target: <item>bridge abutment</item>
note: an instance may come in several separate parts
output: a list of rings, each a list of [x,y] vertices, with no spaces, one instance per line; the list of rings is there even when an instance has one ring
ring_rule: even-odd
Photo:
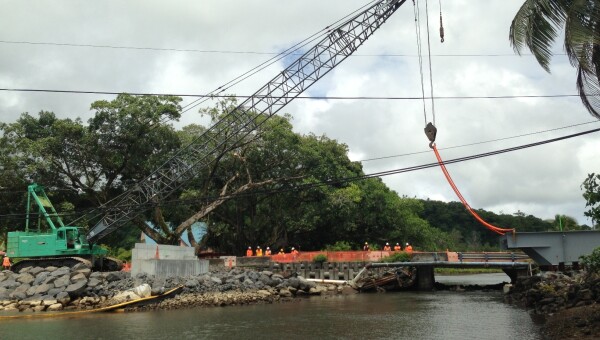
[[[420,266],[416,268],[417,272],[417,289],[420,291],[429,291],[433,290],[435,282],[434,273],[434,266]]]

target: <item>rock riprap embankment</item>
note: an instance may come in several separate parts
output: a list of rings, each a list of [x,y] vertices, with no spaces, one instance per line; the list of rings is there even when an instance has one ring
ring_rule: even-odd
[[[89,309],[110,305],[152,295],[158,295],[178,286],[183,286],[183,290],[176,298],[164,300],[158,304],[144,307],[145,309],[152,308],[170,309],[194,306],[218,306],[279,301],[301,296],[342,293],[350,288],[336,285],[318,285],[301,277],[286,278],[268,271],[259,272],[237,268],[232,270],[215,271],[198,276],[159,278],[143,274],[132,277],[127,272],[91,272],[89,268],[79,265],[72,268],[64,267],[59,268],[53,267],[42,268],[38,267],[23,268],[18,274],[7,270],[0,272],[0,311],[13,311],[32,312]]]

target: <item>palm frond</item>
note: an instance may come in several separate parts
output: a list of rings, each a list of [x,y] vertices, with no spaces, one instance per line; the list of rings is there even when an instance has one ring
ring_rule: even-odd
[[[600,44],[600,37],[598,29],[600,24],[600,2],[596,0],[571,0],[567,10],[567,19],[565,23],[565,36],[564,47],[572,66],[583,68],[586,72],[595,73],[595,66],[593,49]]]
[[[577,87],[580,97],[585,107],[591,115],[600,120],[600,81],[599,83],[600,75],[600,65],[596,64],[596,73],[591,73],[580,67],[578,68]]]
[[[558,35],[558,30],[566,20],[565,5],[565,0],[526,0],[515,16],[511,24],[509,38],[511,44],[516,53],[521,54],[525,46],[532,52],[538,62],[546,71],[550,72],[549,65],[552,54],[551,48]]]

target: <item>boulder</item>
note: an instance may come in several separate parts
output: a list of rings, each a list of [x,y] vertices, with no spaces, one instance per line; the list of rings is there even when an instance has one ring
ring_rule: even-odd
[[[106,274],[106,281],[111,282],[118,281],[125,277],[120,273],[122,272],[110,272]]]
[[[59,288],[67,286],[70,284],[70,275],[66,274],[57,278],[53,283],[56,288]]]
[[[43,296],[42,299],[42,304],[46,306],[51,306],[49,305],[57,304],[58,303],[57,299],[54,298],[50,296]]]
[[[46,271],[44,271],[39,273],[35,276],[35,280],[33,281],[33,285],[38,285],[46,282],[44,282],[50,275],[50,273]]]
[[[63,305],[59,303],[58,303],[51,305],[47,307],[47,311],[59,311],[63,309]]]
[[[63,291],[57,294],[56,297],[57,302],[63,305],[67,305],[71,300],[71,299],[68,293]]]
[[[0,283],[0,287],[7,289],[15,289],[15,288],[20,286],[21,284],[21,283],[16,281],[12,278],[9,279],[4,281]]]
[[[51,273],[52,276],[59,277],[66,275],[70,275],[71,271],[70,268],[66,267],[60,267]]]
[[[46,306],[44,305],[37,305],[32,308],[34,312],[41,312],[45,310],[46,308]]]
[[[16,277],[16,280],[17,282],[26,283],[30,284],[34,282],[35,278],[35,277],[27,272],[20,274]],[[32,267],[28,267],[26,268],[30,268]]]
[[[90,278],[88,282],[88,287],[92,287],[92,288],[97,286],[102,283],[102,281],[95,277],[94,278]]]
[[[75,297],[79,296],[84,292],[87,285],[87,279],[83,280],[81,280],[71,284],[67,286],[67,287],[64,291],[68,293],[70,297]]]
[[[198,281],[194,279],[191,279],[186,281],[185,286],[189,288],[194,288],[198,286]]]
[[[279,296],[284,297],[292,297],[293,294],[291,293],[289,289],[287,289],[283,288],[279,290]]]
[[[45,272],[45,269],[41,267],[33,267],[27,272],[30,274],[34,276],[37,276],[39,273],[44,272]]]
[[[143,298],[151,296],[151,289],[150,285],[146,284],[142,284],[142,285],[136,287],[131,290],[132,292],[141,298]]]
[[[19,274],[26,273],[34,267],[31,266],[26,267],[22,268],[19,272]]]
[[[60,293],[64,291],[64,288],[51,288],[47,293],[47,295],[56,296]]]
[[[117,304],[129,301],[135,300],[140,298],[140,297],[131,291],[126,291],[117,294],[111,298],[111,304]]]
[[[87,278],[84,274],[80,273],[75,273],[75,274],[71,276],[70,280],[72,283],[77,282],[82,280],[86,280],[87,282]]]
[[[37,294],[43,295],[47,294],[50,289],[54,288],[54,285],[52,284],[42,284],[38,286],[33,286],[36,287],[36,288],[34,293]]]
[[[45,271],[49,272],[53,272],[58,269],[57,267],[53,266],[48,266],[50,267],[45,267]]]

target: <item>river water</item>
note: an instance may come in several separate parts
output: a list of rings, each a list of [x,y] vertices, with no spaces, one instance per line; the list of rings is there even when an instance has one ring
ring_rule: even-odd
[[[98,314],[70,318],[1,320],[0,325],[0,339],[141,339],[366,339],[539,339],[539,325],[535,324],[526,311],[504,303],[501,292],[461,292],[440,291],[436,292],[413,292],[361,294],[302,299],[297,302],[260,305],[202,308],[172,311]],[[465,276],[436,277],[438,282],[448,283],[487,284],[509,280],[504,274],[481,274]]]

